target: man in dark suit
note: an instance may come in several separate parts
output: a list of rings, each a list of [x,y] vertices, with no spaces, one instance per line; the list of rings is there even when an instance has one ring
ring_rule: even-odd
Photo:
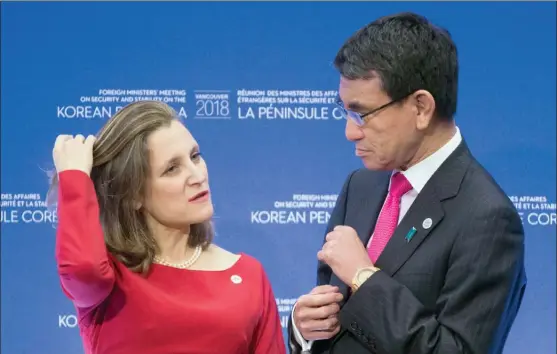
[[[411,354],[501,353],[507,336],[520,306],[526,283],[524,264],[524,233],[520,218],[513,205],[494,180],[472,156],[453,119],[456,110],[458,69],[457,50],[448,32],[435,26],[419,15],[404,13],[379,19],[357,32],[345,43],[336,56],[335,64],[340,73],[339,104],[347,119],[346,134],[366,168],[351,173],[346,180],[331,216],[323,246],[318,253],[318,286],[297,301],[289,325],[290,352],[354,354],[362,353]]]

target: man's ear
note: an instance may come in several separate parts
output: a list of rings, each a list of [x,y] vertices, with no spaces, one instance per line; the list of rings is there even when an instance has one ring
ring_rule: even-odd
[[[419,130],[424,130],[428,128],[432,121],[434,116],[436,106],[435,104],[435,100],[432,95],[428,91],[424,90],[418,90],[413,94],[413,98],[416,109],[416,113],[417,117],[416,122],[416,128]]]

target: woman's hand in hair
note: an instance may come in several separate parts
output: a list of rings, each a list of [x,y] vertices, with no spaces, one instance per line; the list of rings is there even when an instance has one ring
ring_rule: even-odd
[[[89,135],[86,139],[83,135],[79,134],[74,136],[70,135],[59,135],[56,140],[53,150],[53,158],[57,173],[67,170],[79,170],[85,172],[88,176],[90,173],[92,168],[93,158],[93,145],[95,141],[95,136]]]

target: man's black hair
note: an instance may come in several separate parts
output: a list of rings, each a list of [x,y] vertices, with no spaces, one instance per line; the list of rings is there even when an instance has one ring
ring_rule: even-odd
[[[412,13],[402,13],[380,18],[359,30],[342,45],[333,63],[342,76],[348,79],[369,79],[377,76],[381,81],[383,90],[393,99],[400,99],[420,89],[429,91],[435,100],[436,106],[435,115],[441,119],[452,120],[456,112],[458,83],[458,68],[457,49],[448,31],[434,25],[422,16]]]

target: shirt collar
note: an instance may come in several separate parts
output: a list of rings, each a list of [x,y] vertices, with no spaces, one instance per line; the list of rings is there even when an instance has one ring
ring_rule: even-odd
[[[417,193],[419,194],[431,177],[443,163],[456,149],[460,145],[462,138],[459,128],[456,126],[456,132],[450,140],[442,147],[427,158],[412,166],[406,170],[401,172],[407,179]]]

